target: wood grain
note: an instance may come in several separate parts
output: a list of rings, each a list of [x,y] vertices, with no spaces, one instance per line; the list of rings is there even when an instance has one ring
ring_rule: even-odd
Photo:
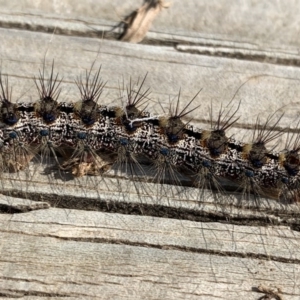
[[[259,299],[268,295],[274,299],[300,299],[299,206],[281,204],[275,201],[262,200],[258,208],[255,202],[241,202],[237,194],[218,201],[206,190],[200,199],[198,190],[139,182],[131,183],[123,176],[115,177],[112,171],[103,178],[85,178],[75,181],[68,178],[58,179],[32,164],[29,173],[3,174],[1,179],[0,216],[0,297],[27,299],[142,299]],[[293,133],[299,117],[299,89],[298,16],[299,6],[294,0],[288,4],[278,1],[274,4],[258,4],[254,1],[235,1],[230,5],[222,1],[173,1],[173,5],[158,17],[143,44],[130,44],[116,41],[117,31],[109,32],[119,20],[141,4],[134,1],[63,1],[0,1],[1,69],[13,87],[14,101],[37,101],[38,95],[33,80],[46,57],[46,65],[50,67],[54,58],[56,70],[63,76],[62,101],[79,101],[79,93],[74,80],[95,62],[95,69],[102,64],[101,74],[107,83],[101,104],[117,103],[122,82],[143,77],[148,72],[146,84],[152,91],[148,109],[158,114],[168,111],[170,103],[175,99],[180,88],[182,107],[203,87],[194,104],[202,106],[191,114],[193,124],[202,128],[210,129],[209,107],[212,103],[214,120],[221,106],[225,106],[232,99],[234,108],[240,103],[239,120],[229,133],[244,141],[251,140],[251,131],[258,115],[263,119],[277,110],[275,118],[284,112],[284,117],[277,130],[288,128]],[[285,146],[285,135],[277,143],[279,148]]]
[[[195,299],[234,298],[258,299],[255,288],[267,280],[268,286],[279,287],[284,295],[289,295],[289,299],[297,299],[299,292],[299,259],[293,256],[293,248],[299,238],[299,234],[294,234],[287,228],[255,228],[213,223],[205,224],[164,219],[118,215],[67,210],[48,209],[25,214],[10,216],[1,216],[1,240],[2,240],[0,268],[4,271],[0,281],[2,293],[6,295],[31,296],[57,296],[126,299],[159,299],[163,298],[180,299]]]

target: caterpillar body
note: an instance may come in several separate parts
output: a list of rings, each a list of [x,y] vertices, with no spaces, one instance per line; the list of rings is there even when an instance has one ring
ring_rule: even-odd
[[[75,177],[94,175],[101,176],[112,168],[124,168],[129,180],[140,180],[140,175],[145,173],[141,162],[152,165],[153,174],[150,182],[181,184],[180,173],[190,179],[190,184],[200,190],[209,188],[224,194],[225,189],[237,190],[246,196],[251,195],[258,199],[263,196],[286,202],[298,202],[300,189],[299,181],[300,151],[299,137],[295,135],[290,138],[286,149],[276,152],[267,148],[269,142],[279,137],[283,132],[273,131],[280,121],[282,116],[277,119],[272,114],[263,125],[257,119],[252,143],[244,143],[227,136],[227,131],[238,119],[237,114],[239,107],[226,113],[221,108],[217,120],[210,130],[202,130],[194,127],[190,121],[185,121],[185,117],[193,110],[189,108],[198,94],[179,112],[180,92],[175,107],[170,107],[169,115],[152,115],[144,107],[150,96],[149,89],[144,88],[146,75],[141,83],[134,84],[130,83],[120,96],[124,103],[124,106],[102,106],[100,98],[105,85],[100,76],[100,68],[92,74],[93,67],[76,81],[81,99],[72,103],[60,102],[59,97],[61,91],[59,75],[54,73],[53,61],[49,79],[45,79],[45,66],[35,81],[39,97],[38,101],[30,103],[14,103],[8,79],[1,75],[0,146],[1,172],[22,173],[36,156],[44,163],[53,158],[59,172],[69,172]]]

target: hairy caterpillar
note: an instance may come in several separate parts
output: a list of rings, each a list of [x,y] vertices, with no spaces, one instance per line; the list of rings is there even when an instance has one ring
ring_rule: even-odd
[[[0,81],[1,91],[1,173],[27,173],[28,182],[37,169],[29,170],[30,162],[35,159],[46,168],[53,169],[50,165],[54,160],[56,169],[61,179],[67,174],[76,179],[84,176],[97,175],[100,181],[111,168],[119,177],[121,173],[132,182],[138,193],[152,194],[147,182],[156,183],[156,194],[164,194],[172,197],[168,184],[178,187],[174,193],[182,193],[181,187],[185,185],[194,186],[199,190],[198,201],[202,201],[202,192],[207,189],[218,192],[216,198],[221,202],[226,189],[238,191],[247,198],[252,194],[258,203],[261,197],[267,197],[286,202],[297,202],[299,197],[299,161],[298,157],[299,139],[294,136],[287,142],[287,148],[276,152],[267,149],[267,143],[284,133],[274,131],[282,116],[277,119],[272,114],[263,125],[258,117],[251,143],[239,141],[227,136],[227,131],[238,119],[237,115],[240,103],[235,109],[228,104],[227,111],[221,108],[215,124],[211,123],[211,130],[195,128],[192,124],[192,120],[184,121],[190,112],[198,109],[189,107],[199,93],[180,111],[180,92],[174,110],[170,104],[170,114],[154,115],[148,112],[144,107],[150,97],[149,89],[144,88],[146,77],[139,83],[130,83],[127,88],[123,85],[120,96],[124,105],[105,106],[101,104],[101,95],[105,86],[100,76],[101,67],[93,74],[94,63],[84,76],[79,76],[76,82],[79,91],[78,99],[71,103],[61,102],[59,98],[61,91],[61,78],[55,73],[53,61],[48,79],[46,79],[45,61],[36,83],[38,100],[31,103],[14,103],[8,79],[2,76]],[[136,181],[144,183],[136,187]]]

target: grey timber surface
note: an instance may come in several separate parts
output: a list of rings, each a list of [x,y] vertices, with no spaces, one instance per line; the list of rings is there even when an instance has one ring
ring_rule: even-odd
[[[46,175],[33,164],[29,173],[5,174],[1,177],[0,220],[0,297],[8,299],[163,299],[260,299],[264,296],[274,299],[300,299],[299,209],[297,205],[283,205],[274,201],[262,200],[260,204],[240,201],[237,195],[216,200],[207,190],[201,197],[196,189],[130,182],[123,176],[117,178],[111,173],[104,178],[87,178],[65,181]],[[299,15],[300,5],[298,1],[259,2],[255,1],[171,1],[172,5],[158,16],[144,42],[140,44],[123,43],[116,40],[118,30],[110,31],[123,17],[141,5],[142,1],[19,1],[0,1],[0,55],[2,72],[8,75],[15,101],[37,101],[38,95],[33,81],[42,67],[44,56],[49,69],[54,58],[56,69],[63,77],[62,101],[79,101],[79,93],[74,80],[95,62],[95,69],[102,65],[101,73],[107,84],[101,98],[104,104],[118,103],[122,81],[136,80],[148,73],[146,81],[152,92],[148,109],[154,113],[163,114],[177,95],[180,88],[182,108],[202,88],[194,104],[202,106],[191,114],[193,125],[210,129],[209,107],[212,103],[214,121],[221,105],[226,106],[231,100],[235,109],[240,103],[239,120],[229,133],[239,139],[249,141],[257,116],[264,120],[275,111],[275,118],[286,113],[276,130],[289,128],[291,132],[296,131],[300,108],[299,31]],[[285,144],[286,135],[276,142],[279,149]]]

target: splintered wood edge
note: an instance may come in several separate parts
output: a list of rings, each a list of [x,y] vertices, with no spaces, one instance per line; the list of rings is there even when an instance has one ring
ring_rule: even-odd
[[[0,193],[0,212],[2,211],[9,213],[16,213],[32,211],[33,210],[46,209],[50,208],[50,204],[47,202],[41,202],[33,201],[29,199],[20,198],[12,197],[5,195],[1,195]]]

